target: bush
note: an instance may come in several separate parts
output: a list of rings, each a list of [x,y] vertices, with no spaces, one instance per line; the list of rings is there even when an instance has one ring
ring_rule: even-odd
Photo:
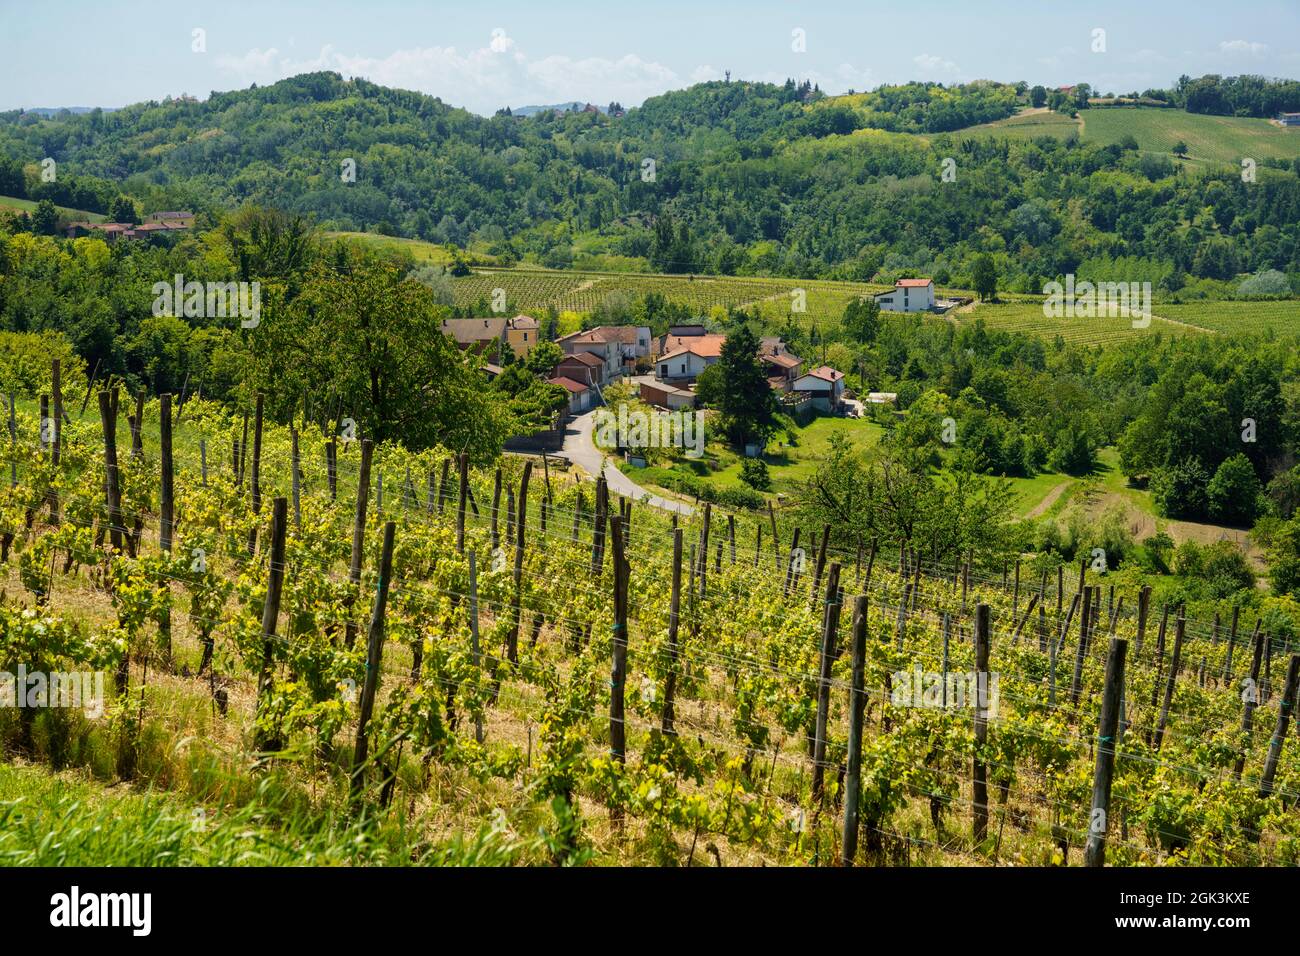
[[[720,488],[710,482],[669,470],[665,470],[654,475],[656,483],[684,495],[695,496],[703,500],[726,507],[756,510],[766,507],[766,499],[759,493],[749,488]]]
[[[1261,487],[1252,464],[1244,454],[1238,453],[1221,463],[1205,489],[1209,516],[1216,521],[1240,525],[1249,525],[1258,513]]]
[[[1150,489],[1154,503],[1159,513],[1165,517],[1190,519],[1194,520],[1204,518],[1207,510],[1207,494],[1206,489],[1211,477],[1198,459],[1189,458],[1171,467],[1154,469],[1150,482]]]
[[[745,458],[741,465],[740,478],[748,486],[758,491],[765,491],[770,489],[771,483],[768,467],[762,458]]]

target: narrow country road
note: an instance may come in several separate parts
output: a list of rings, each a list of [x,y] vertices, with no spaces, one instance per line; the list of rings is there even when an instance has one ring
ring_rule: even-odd
[[[692,506],[686,503],[662,497],[639,486],[617,468],[595,444],[593,437],[594,421],[598,408],[571,419],[566,428],[562,454],[571,462],[579,466],[593,476],[603,473],[611,492],[666,510],[689,516],[694,512]]]

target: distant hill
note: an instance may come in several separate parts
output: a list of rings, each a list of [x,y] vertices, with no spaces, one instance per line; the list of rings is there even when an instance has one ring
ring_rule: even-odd
[[[482,117],[431,96],[320,71],[249,89],[132,105],[109,113],[61,114],[48,119],[0,112],[0,194],[101,211],[119,188],[148,209],[222,210],[250,202],[304,214],[331,231],[370,233],[460,247],[503,264],[520,261],[553,269],[612,266],[620,270],[868,281],[921,274],[944,286],[969,287],[976,257],[992,256],[1001,291],[1041,291],[1044,278],[1120,262],[1127,276],[1179,289],[1190,280],[1224,284],[1200,292],[1222,297],[1243,274],[1271,270],[1300,274],[1300,178],[1292,165],[1300,135],[1259,120],[1186,112],[1182,109],[1104,108],[1084,110],[1082,124],[1061,114],[1023,112],[1032,95],[1023,83],[910,83],[830,98],[809,82],[711,81],[656,96],[616,118],[601,113],[528,106],[529,115]],[[46,156],[58,161],[58,186],[85,180],[87,196],[43,194],[37,168]],[[1241,157],[1257,159],[1262,189],[1242,189]],[[1180,138],[1188,144],[1192,165],[1173,162],[1170,152]]]
[[[74,115],[79,115],[93,112],[96,108],[104,112],[111,112],[116,108],[108,107],[93,107],[75,106],[73,107],[37,107],[27,108],[22,111],[31,114],[37,114],[49,118],[56,116],[62,113],[68,113]]]
[[[589,104],[579,101],[547,105],[533,105],[518,107],[511,107],[511,115],[528,117],[545,112],[581,112]],[[601,114],[607,114],[609,108],[592,103]]]

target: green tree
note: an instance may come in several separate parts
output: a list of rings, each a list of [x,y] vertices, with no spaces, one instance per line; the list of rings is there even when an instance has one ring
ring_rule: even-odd
[[[992,258],[989,254],[985,253],[976,257],[972,270],[972,283],[981,300],[992,301],[996,299],[998,277],[995,265]]]
[[[880,307],[872,296],[853,300],[846,306],[843,317],[843,326],[846,333],[857,344],[868,344],[874,341],[879,328]]]
[[[1033,108],[1040,108],[1044,106],[1047,100],[1047,90],[1041,85],[1034,85],[1030,91],[1030,103]]]
[[[717,403],[727,436],[732,443],[739,446],[752,442],[763,444],[776,428],[777,402],[758,357],[759,339],[748,324],[740,323],[730,331],[722,348],[719,363],[722,388]]]
[[[1161,515],[1166,517],[1199,520],[1205,517],[1207,506],[1206,488],[1211,477],[1199,460],[1194,458],[1187,458],[1171,466],[1156,469],[1151,476],[1150,489],[1154,504]]]
[[[108,213],[108,221],[123,223],[136,224],[140,222],[139,213],[135,203],[131,198],[124,195],[119,195],[113,199],[109,206]]]
[[[1209,516],[1216,521],[1232,524],[1249,525],[1257,514],[1261,488],[1253,465],[1244,454],[1238,453],[1222,461],[1206,488],[1206,493]]]
[[[32,231],[39,235],[53,235],[57,232],[58,214],[56,208],[50,200],[42,199],[37,204],[31,218]]]
[[[540,377],[549,377],[557,365],[564,357],[563,349],[552,341],[540,341],[528,353],[523,364],[527,370]]]

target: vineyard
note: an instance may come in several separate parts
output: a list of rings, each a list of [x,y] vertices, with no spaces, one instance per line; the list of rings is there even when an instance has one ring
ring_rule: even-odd
[[[1201,329],[1188,327],[1193,323],[1182,325],[1165,319],[1167,306],[1155,305],[1149,326],[1135,329],[1132,318],[1123,316],[1105,317],[1054,317],[1045,315],[1042,303],[1013,303],[997,304],[981,303],[972,311],[955,317],[965,324],[981,319],[988,329],[1034,336],[1053,342],[1058,336],[1065,342],[1074,345],[1103,346],[1129,340],[1137,336],[1162,335],[1166,337],[1201,334]]]
[[[1300,864],[1300,741],[1289,741],[1300,658],[1245,617],[1210,626],[1150,602],[1150,589],[1123,594],[1087,565],[1047,568],[1007,555],[934,554],[903,541],[832,546],[831,529],[800,529],[779,515],[727,515],[709,508],[683,521],[529,458],[478,462],[439,449],[414,454],[302,418],[289,428],[262,422],[261,403],[239,418],[203,401],[121,400],[116,387],[64,404],[57,366],[38,410],[10,400],[9,484],[3,495],[0,668],[106,673],[110,696],[101,713],[29,706],[0,712],[0,740],[12,759],[174,793],[206,821],[193,840],[232,840],[232,824],[274,788],[281,808],[257,824],[316,813],[320,827],[356,827],[357,860],[696,864]],[[3,803],[7,825],[41,832],[19,804]]]
[[[560,311],[590,312],[611,297],[624,296],[630,299],[654,292],[673,302],[691,306],[701,317],[717,306],[726,309],[755,308],[768,318],[782,323],[787,316],[838,320],[850,300],[887,289],[884,285],[823,280],[783,279],[713,276],[693,276],[568,272],[517,269],[479,272],[453,281],[456,305],[463,306],[492,301],[493,289],[504,289],[511,308],[523,310],[541,310],[551,306]],[[802,313],[793,308],[796,290],[802,290]]]

